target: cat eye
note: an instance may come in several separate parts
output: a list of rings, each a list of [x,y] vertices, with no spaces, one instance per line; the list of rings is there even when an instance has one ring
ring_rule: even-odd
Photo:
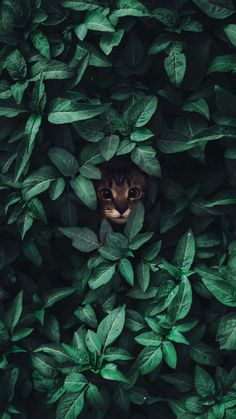
[[[104,200],[112,198],[112,192],[108,189],[102,189],[100,192],[101,199],[106,199]]]
[[[135,187],[133,189],[132,187],[129,191],[129,197],[132,198],[137,198],[139,197],[141,192],[139,188]]]

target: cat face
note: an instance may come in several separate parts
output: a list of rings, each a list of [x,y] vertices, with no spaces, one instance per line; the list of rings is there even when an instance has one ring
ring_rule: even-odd
[[[126,223],[133,206],[138,200],[142,200],[144,198],[146,190],[146,178],[145,174],[135,167],[123,169],[103,170],[102,173],[102,177],[95,186],[101,214],[110,221],[118,224],[122,224]]]

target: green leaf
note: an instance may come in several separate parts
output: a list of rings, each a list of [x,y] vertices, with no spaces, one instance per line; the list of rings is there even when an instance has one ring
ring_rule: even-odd
[[[114,347],[110,347],[105,350],[104,357],[107,361],[115,361],[122,360],[124,361],[133,359],[133,356],[127,351],[121,348]]]
[[[22,244],[22,249],[24,254],[28,260],[29,260],[37,266],[41,266],[42,264],[42,257],[37,246],[33,237],[29,237],[28,239],[24,240],[24,242]]]
[[[233,46],[236,46],[236,24],[229,24],[224,27],[224,31],[229,39]]]
[[[204,406],[202,402],[202,399],[198,396],[191,396],[190,398],[189,396],[185,402],[185,405],[187,409],[194,413],[199,413],[199,414],[203,412],[204,410]]]
[[[141,291],[145,293],[148,288],[150,280],[150,267],[148,263],[144,261],[139,261],[136,268],[136,273],[139,286],[141,290]]]
[[[84,392],[83,392],[79,394],[73,393],[66,393],[60,400],[57,406],[56,413],[56,419],[75,419],[81,412],[84,406]]]
[[[193,234],[191,230],[188,230],[182,237],[178,242],[177,244],[176,251],[174,259],[174,264],[175,264],[184,272],[188,272],[192,265],[195,253],[195,242]]]
[[[134,150],[132,150],[131,154],[131,158],[134,163],[142,170],[146,173],[153,176],[161,176],[161,170],[159,161],[156,159],[155,154],[150,146],[136,146]]]
[[[215,87],[216,101],[217,109],[220,114],[223,106],[224,112],[224,114],[230,116],[235,116],[236,114],[235,110],[236,102],[236,96],[234,95],[230,92],[217,85]]]
[[[114,32],[115,30],[114,28],[109,21],[106,16],[99,11],[91,11],[86,14],[85,24],[89,30],[92,30],[104,32]]]
[[[65,181],[63,177],[61,177],[59,178],[54,180],[51,184],[49,191],[49,193],[51,200],[55,200],[59,198],[63,192],[65,188]]]
[[[23,306],[22,307],[23,299],[23,291],[20,291],[10,304],[6,313],[6,323],[8,327],[11,332],[12,333],[18,323],[22,312]]]
[[[33,354],[31,357],[33,366],[36,370],[40,372],[40,374],[44,377],[50,378],[54,378],[56,374],[55,361],[49,357],[50,356],[43,354],[39,353],[37,354]]]
[[[41,31],[40,30],[36,30],[32,32],[31,33],[31,39],[34,46],[44,57],[49,58],[50,58],[50,47],[49,42],[46,35]]]
[[[100,120],[96,119],[91,119],[93,120],[77,122],[73,123],[73,126],[78,134],[80,136],[84,139],[91,142],[97,142],[103,138],[104,134],[102,126]]]
[[[46,95],[45,87],[42,77],[40,80],[36,81],[32,94],[32,107],[34,111],[38,113],[42,113],[45,107],[46,103],[47,96]]]
[[[236,58],[236,54],[224,54],[226,55],[216,56],[214,57],[211,62],[209,67],[208,68],[207,73],[209,74],[215,72],[231,72],[229,71],[235,72]]]
[[[108,109],[109,105],[104,105],[80,103],[74,102],[71,100],[63,98],[57,98],[51,102],[48,117],[48,121],[54,124],[73,123],[71,122],[86,120],[94,117],[95,116],[99,115]]]
[[[134,275],[133,268],[131,263],[128,259],[124,258],[122,258],[119,263],[118,266],[119,270],[121,274],[128,283],[132,286],[133,286],[134,282]]]
[[[164,153],[173,153],[182,152],[190,149],[193,147],[188,140],[187,136],[174,130],[170,129],[166,130],[164,130],[161,134],[157,142],[156,143],[158,149]]]
[[[223,304],[230,307],[236,307],[236,287],[232,284],[230,282],[218,269],[214,268],[199,268],[195,270],[201,277],[204,284],[215,297]]]
[[[106,365],[101,368],[100,373],[102,377],[108,380],[116,381],[126,383],[128,382],[127,378],[119,371],[117,365],[111,363],[107,363]]]
[[[95,233],[90,229],[86,227],[70,227],[66,228],[59,228],[60,231],[66,236],[72,240],[72,245],[79,250],[83,252],[90,252],[96,249],[100,246],[99,245],[98,239]]]
[[[98,164],[104,161],[104,160],[99,150],[99,148],[97,144],[90,144],[86,146],[85,146],[81,152],[80,155],[80,163],[82,164],[87,163],[94,164]]]
[[[157,108],[158,101],[156,96],[145,96],[137,101],[134,105],[129,108],[125,115],[125,120],[127,125],[132,128],[135,127],[141,127],[147,124],[155,112]]]
[[[121,258],[121,253],[120,249],[116,248],[112,246],[101,246],[98,250],[100,254],[103,258],[108,259],[106,260],[116,261]]]
[[[178,88],[181,86],[186,70],[186,57],[184,53],[180,51],[182,51],[182,47],[177,43],[173,42],[171,47],[169,47],[169,52],[167,57],[165,58],[164,63],[164,67],[167,74],[170,82],[176,87]]]
[[[73,10],[78,11],[95,10],[99,8],[99,2],[92,0],[63,0],[61,3],[63,7],[68,8]]]
[[[151,347],[145,347],[140,353],[137,359],[137,364],[139,368],[141,375],[144,375],[149,373],[154,370],[158,367],[162,360],[162,352],[160,348],[158,346],[158,348],[150,346]]]
[[[181,392],[186,392],[192,390],[193,386],[192,378],[190,375],[183,373],[173,373],[171,374],[165,374],[161,375],[161,378],[165,381],[169,383],[174,385],[175,388]]]
[[[87,24],[83,23],[78,25],[74,28],[76,36],[82,41],[86,37],[88,30]],[[87,54],[87,60],[89,61],[89,57]],[[82,58],[83,60],[84,58],[85,56],[86,58],[86,55]]]
[[[152,237],[154,233],[152,232],[145,232],[147,233],[143,233],[137,234],[129,244],[129,248],[132,250],[136,250],[142,246],[145,243]]]
[[[41,119],[42,119],[41,115],[33,114],[29,117],[29,118],[26,124],[25,129],[25,134],[26,138],[27,148],[31,150],[31,148],[32,148],[37,134],[41,123]]]
[[[140,1],[136,0],[117,0],[116,2],[115,9],[111,15],[111,19],[115,19],[119,17],[131,16],[135,17],[141,17],[148,16],[150,15],[148,10]]]
[[[50,344],[46,344],[39,346],[36,350],[35,348],[34,352],[43,352],[49,354],[52,358],[60,363],[62,363],[70,361],[70,357],[66,354],[61,345],[56,343],[52,343]]]
[[[62,346],[65,352],[73,362],[79,365],[80,367],[84,365],[88,365],[89,363],[89,356],[86,350],[85,349],[75,348],[74,347],[64,343],[62,343]]]
[[[101,173],[100,169],[96,167],[96,166],[89,163],[85,163],[84,165],[80,167],[80,171],[81,175],[87,178],[92,179],[101,179],[102,174]]]
[[[162,349],[163,359],[167,364],[169,367],[175,369],[177,364],[177,354],[174,346],[171,342],[167,341],[164,341],[162,345]]]
[[[124,34],[124,30],[123,29],[119,29],[112,33],[108,33],[101,35],[99,43],[100,47],[105,54],[108,55],[112,52],[113,48],[114,47],[119,45],[122,39]]]
[[[166,49],[174,39],[173,35],[168,33],[163,33],[156,38],[151,45],[148,52],[149,55],[154,55],[159,53]]]
[[[90,383],[89,387],[86,393],[86,397],[92,407],[99,410],[104,410],[105,408],[105,401],[101,393],[96,385]]]
[[[217,349],[213,348],[206,344],[202,342],[198,342],[198,343],[191,344],[190,353],[191,358],[196,362],[203,365],[216,366],[220,364],[221,360],[221,359],[217,350]]]
[[[138,201],[133,207],[131,213],[128,218],[127,222],[125,226],[124,231],[125,234],[129,240],[130,241],[139,233],[143,226],[144,218],[144,207],[141,201]]]
[[[101,322],[98,327],[97,332],[99,338],[103,347],[105,348],[115,341],[117,338],[121,333],[123,329],[125,320],[125,306],[120,306],[110,312]]]
[[[236,348],[236,313],[231,312],[227,314],[221,318],[219,326],[217,333],[216,339],[219,343],[221,351],[222,350],[235,350]]]
[[[25,128],[25,143],[22,148],[18,156],[18,159],[16,163],[15,174],[15,181],[18,181],[20,177],[25,169],[28,163],[34,148],[36,139],[38,134],[42,119],[42,115],[32,114],[27,121]]]
[[[93,183],[91,180],[81,175],[78,176],[70,180],[70,185],[76,194],[84,204],[93,210],[97,209],[97,199],[96,194]]]
[[[15,389],[19,376],[19,370],[17,367],[13,367],[8,369],[7,374],[8,384],[7,382],[8,392],[8,401],[11,402],[15,394]],[[20,413],[16,408],[16,413]],[[14,411],[14,407],[13,409],[13,413],[15,413]],[[8,410],[10,410],[9,408]]]
[[[74,288],[66,287],[62,288],[55,288],[44,295],[44,306],[45,308],[52,307],[54,304],[70,295],[75,292],[75,289]]]
[[[193,0],[194,3],[208,16],[217,19],[224,19],[230,16],[235,12],[233,4],[234,3],[230,0],[224,0],[223,2],[220,0],[211,0],[206,3],[204,0]]]
[[[90,330],[88,330],[86,334],[86,345],[90,352],[93,353],[101,354],[101,344],[100,340],[98,336],[94,331]]]
[[[172,29],[176,26],[177,22],[177,17],[175,11],[169,8],[165,8],[159,7],[153,10],[152,11],[152,16],[155,18],[168,28]]]
[[[15,100],[18,105],[22,102],[23,96],[28,86],[29,82],[27,79],[25,82],[20,81],[12,85],[11,84],[11,88],[12,96],[13,96]]]
[[[34,218],[38,219],[45,223],[47,223],[47,218],[42,202],[37,198],[35,197],[33,198],[27,202],[27,206],[30,208],[30,215]]]
[[[215,384],[212,378],[211,377],[204,369],[197,365],[195,369],[194,382],[195,388],[199,396],[204,397],[211,398],[215,393]]]
[[[161,245],[162,243],[160,240],[158,241],[148,245],[142,252],[142,258],[148,262],[152,262],[158,255],[161,249]]]
[[[101,154],[107,162],[109,160],[115,155],[118,148],[120,142],[119,137],[120,136],[114,135],[109,135],[111,136],[106,136],[102,138],[99,142],[99,147]]]
[[[161,336],[156,333],[151,331],[152,332],[145,332],[135,337],[135,340],[141,345],[146,346],[159,347],[162,343],[163,340]]]
[[[130,71],[135,72],[136,68],[139,66],[142,61],[144,57],[144,50],[142,42],[139,40],[135,34],[131,32],[131,34],[129,35],[125,45],[124,54],[125,61],[127,64],[128,69],[128,73]]]
[[[14,342],[21,340],[30,335],[34,329],[32,328],[25,328],[18,330],[16,332],[15,331],[11,338],[11,341]]]
[[[32,227],[33,221],[33,217],[27,212],[25,212],[18,220],[17,218],[17,223],[19,227],[18,226],[21,236],[21,240],[23,240],[28,230]],[[32,257],[32,252],[31,255]]]
[[[90,288],[95,289],[109,282],[112,278],[115,272],[116,266],[114,263],[108,262],[103,262],[97,266],[92,274],[89,279],[89,284]]]
[[[25,78],[27,73],[27,67],[26,62],[21,53],[18,49],[16,49],[7,57],[6,66],[7,70],[9,74],[13,80],[21,80]]]
[[[168,306],[168,311],[170,318],[174,325],[177,320],[179,320],[185,318],[189,311],[191,307],[192,301],[192,292],[190,283],[188,279],[189,278],[184,278],[179,286],[179,289],[177,294],[172,301],[169,307]]]
[[[150,129],[144,128],[139,128],[132,131],[132,132],[130,136],[131,140],[137,142],[145,141],[146,140],[154,136],[154,135]]]
[[[116,153],[116,155],[121,155],[129,153],[135,148],[135,143],[127,139],[125,140],[120,141],[118,149]]]
[[[116,247],[120,249],[127,249],[128,247],[128,240],[123,234],[116,232],[111,231],[113,230],[108,229],[107,239],[108,241],[108,245],[110,245]]]
[[[198,113],[204,117],[208,120],[210,119],[210,116],[209,107],[207,103],[204,99],[199,99],[195,100],[190,100],[186,102],[183,106],[183,110],[186,111],[190,112],[194,112]]]
[[[179,343],[187,345],[189,345],[189,343],[188,341],[177,328],[173,326],[170,332],[169,332],[167,336],[169,340]]]
[[[48,166],[43,166],[29,175],[31,176],[26,177],[23,182],[23,190],[25,199],[28,200],[37,195],[47,190],[55,179],[56,178],[55,173],[52,167]]]
[[[75,76],[75,72],[68,64],[55,60],[50,60],[42,57],[31,67],[32,76],[35,81],[39,80],[43,77],[44,80],[52,80],[57,79],[59,80],[71,78]]]
[[[225,419],[234,419],[236,412],[236,408],[231,408],[233,409],[227,409]]]
[[[64,383],[64,387],[67,391],[72,392],[78,393],[79,392],[85,387],[88,382],[86,378],[81,373],[75,372],[71,372],[66,378]]]
[[[67,150],[63,148],[59,147],[52,147],[48,152],[49,157],[50,159],[58,169],[64,177],[65,176],[74,176],[78,173],[79,169],[79,165],[77,159]]]
[[[227,192],[222,192],[216,195],[211,199],[208,200],[205,204],[207,208],[211,208],[217,205],[231,205],[236,203],[236,196],[235,191],[229,191]]]
[[[90,57],[90,52],[88,51],[81,59],[78,64],[77,64],[75,68],[77,71],[76,77],[74,79],[72,83],[74,87],[75,86],[80,83],[80,82],[84,75],[89,65]]]
[[[189,416],[189,411],[185,406],[185,402],[182,400],[177,400],[171,399],[173,400],[168,400],[168,405],[172,411],[173,411],[176,416],[176,417],[181,418],[181,415],[187,419],[193,419],[193,417],[191,416]]]
[[[95,312],[93,308],[90,304],[86,304],[85,306],[77,308],[74,313],[77,318],[81,320],[81,322],[86,324],[91,327],[97,327],[97,320]]]

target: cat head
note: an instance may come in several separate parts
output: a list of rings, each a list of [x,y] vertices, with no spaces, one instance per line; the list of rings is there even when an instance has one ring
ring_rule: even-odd
[[[98,181],[96,183],[95,187],[97,195],[99,207],[102,216],[115,223],[119,224],[123,224],[127,222],[128,217],[132,210],[133,205],[138,201],[144,199],[146,188],[146,175],[135,166],[131,165],[127,167],[108,169],[102,169],[102,178]]]

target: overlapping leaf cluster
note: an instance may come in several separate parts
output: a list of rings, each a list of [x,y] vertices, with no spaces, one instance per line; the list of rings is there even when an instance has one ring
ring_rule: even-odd
[[[236,415],[236,371],[235,367],[236,333],[236,222],[236,145],[236,2],[231,0],[2,0],[0,18],[0,162],[0,223],[1,227],[0,270],[0,418],[52,418],[59,419],[94,418],[167,418],[234,419]],[[124,228],[116,228],[98,216],[94,182],[101,177],[101,162],[117,162],[125,157],[149,175],[146,201],[135,206]]]

